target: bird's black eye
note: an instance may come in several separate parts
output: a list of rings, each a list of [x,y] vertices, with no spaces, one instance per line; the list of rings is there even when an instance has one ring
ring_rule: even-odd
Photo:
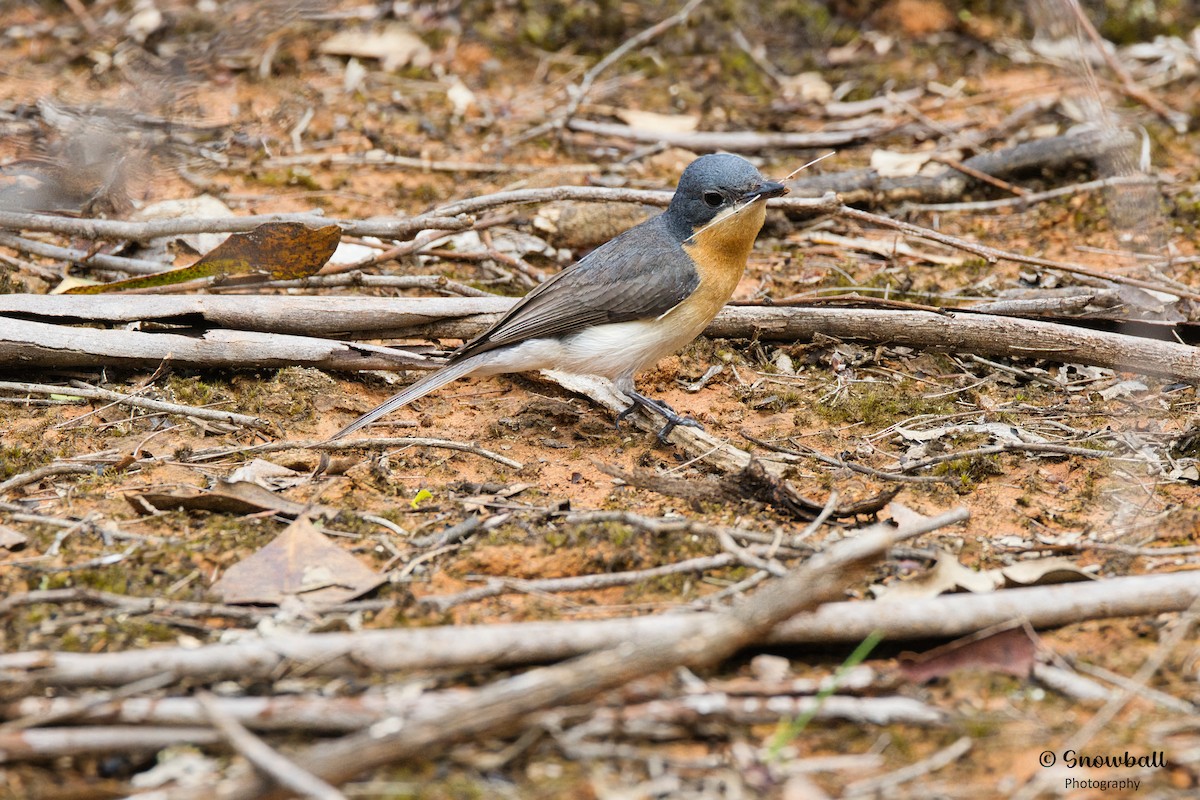
[[[719,192],[713,191],[708,191],[703,194],[703,200],[706,205],[711,208],[716,208],[722,205],[724,201],[724,197]]]

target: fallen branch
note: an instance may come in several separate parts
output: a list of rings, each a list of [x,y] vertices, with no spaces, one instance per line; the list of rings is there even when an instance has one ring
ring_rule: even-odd
[[[463,690],[450,690],[413,694],[383,690],[370,690],[352,696],[274,695],[213,698],[212,705],[247,728],[262,731],[299,730],[322,733],[343,733],[362,729],[383,719],[408,714],[417,706],[443,707]],[[28,697],[0,706],[0,716],[8,718],[44,719],[56,723],[72,719],[77,725],[137,725],[187,727],[203,727],[209,722],[209,712],[193,696],[114,698],[105,694],[74,697]]]
[[[46,686],[122,685],[160,673],[211,681],[237,676],[248,679],[284,672],[289,662],[307,664],[314,674],[343,674],[345,670],[367,669],[374,673],[453,666],[500,666],[557,660],[645,636],[651,639],[688,633],[705,627],[715,614],[697,614],[685,616],[661,616],[581,622],[547,622],[330,633],[298,634],[227,644],[206,645],[201,648],[167,648],[83,654],[75,652],[33,651],[0,655],[0,683],[35,680]],[[837,625],[822,631],[822,639],[842,641],[842,627]],[[855,606],[875,607],[874,603],[835,603],[843,610]],[[956,518],[939,518],[942,524],[952,524],[963,512]]]
[[[448,278],[443,275],[426,275],[408,276],[367,274],[361,271],[354,271],[335,274],[318,275],[300,279],[264,281],[250,286],[212,285],[206,290],[211,293],[244,293],[248,291],[258,292],[264,289],[285,289],[294,288],[313,289],[355,287],[402,289],[423,289],[449,296],[482,297],[493,297],[497,295]]]
[[[309,337],[239,330],[213,329],[193,336],[172,332],[154,332],[81,328],[0,317],[0,365],[27,368],[32,362],[40,368],[117,366],[156,368],[164,362],[182,366],[215,368],[300,366],[331,370],[400,369],[415,367],[426,362],[423,358],[398,350],[351,344]],[[128,302],[131,298],[117,298]]]
[[[667,190],[644,190],[614,187],[586,186],[560,186],[512,190],[482,195],[451,202],[438,207],[432,212],[442,216],[469,215],[502,206],[571,200],[587,202],[618,202],[649,205],[665,207],[669,204],[673,193]]]
[[[262,295],[228,296],[200,295],[102,295],[89,297],[64,295],[0,294],[0,314],[18,315],[40,323],[100,322],[119,326],[135,322],[190,326],[312,337],[370,336],[376,338],[392,338],[428,327],[466,318],[464,329],[481,330],[516,301],[508,297],[460,298],[386,298],[349,296],[317,297]],[[8,319],[0,316],[0,335],[6,340]]]
[[[47,477],[71,474],[93,474],[97,472],[96,465],[65,462],[57,462],[12,476],[0,483],[0,496],[20,487],[35,483]]]
[[[1076,196],[1099,190],[1131,185],[1135,186],[1158,185],[1160,181],[1154,178],[1139,175],[1135,176],[1111,177],[1058,187],[1039,192],[1028,192],[1022,195],[991,200],[955,202],[923,202],[906,204],[900,210],[899,217],[909,212],[967,213],[998,210],[1004,208],[1026,209],[1036,204],[1067,196]]]
[[[639,638],[683,635],[704,629],[715,615],[702,613],[589,621],[517,623],[278,636],[258,641],[94,654],[41,651],[0,654],[0,684],[33,681],[46,686],[120,685],[163,672],[204,682],[232,679],[265,679],[285,672],[289,664],[311,666],[310,674],[337,676],[448,668],[505,667],[558,660]],[[1122,577],[1093,582],[1012,589],[983,594],[960,594],[910,600],[901,603],[837,602],[786,621],[757,643],[777,646],[822,645],[860,642],[877,629],[890,641],[955,638],[1019,618],[1036,628],[1048,629],[1095,619],[1144,616],[1185,610],[1200,597],[1200,573],[1194,571],[1150,576]]]
[[[229,619],[252,625],[272,612],[251,606],[238,606],[199,602],[170,600],[159,597],[141,597],[125,595],[83,587],[40,590],[11,594],[0,599],[0,618],[7,616],[16,608],[39,604],[87,603],[112,608],[129,615],[155,614],[176,616],[188,619],[214,617]]]
[[[90,240],[111,239],[142,241],[158,238],[200,233],[223,233],[246,232],[266,223],[297,222],[314,226],[337,225],[342,228],[343,235],[400,238],[428,229],[459,230],[471,227],[471,221],[456,215],[429,214],[412,217],[374,218],[363,220],[331,219],[315,213],[258,215],[223,217],[186,217],[140,221],[89,219],[26,212],[0,211],[0,229],[48,232]]]
[[[18,251],[62,261],[70,261],[78,266],[114,270],[132,274],[156,274],[172,268],[174,264],[115,256],[53,245],[9,234],[0,233],[0,245]]]
[[[366,152],[350,153],[319,153],[277,156],[254,161],[253,165],[263,169],[274,169],[303,166],[381,168],[392,167],[417,170],[424,172],[451,172],[481,174],[535,174],[544,176],[549,173],[576,173],[592,175],[614,169],[613,165],[600,166],[594,163],[582,164],[537,164],[496,162],[492,163],[455,160],[438,160],[388,153],[376,150]]]
[[[266,732],[348,733],[393,718],[447,709],[466,693],[462,688],[414,694],[373,689],[353,696],[287,695],[212,698],[211,704],[246,728]],[[637,724],[675,724],[697,719],[716,719],[743,724],[764,724],[812,712],[819,685],[804,691],[789,689],[768,695],[709,690],[703,693],[657,699],[645,704],[599,708],[584,725],[587,735],[638,735]],[[208,710],[194,697],[132,697],[119,699],[87,695],[75,698],[29,697],[0,706],[0,716],[44,719],[58,723],[69,719],[79,726],[132,725],[200,727],[208,720]],[[860,697],[833,695],[820,703],[816,718],[849,720],[865,724],[944,724],[946,714],[917,700],[897,697]]]
[[[972,353],[991,357],[1040,358],[1062,363],[1079,363],[1200,383],[1200,354],[1191,346],[1110,332],[1094,331],[1069,325],[1009,317],[953,312],[937,313],[914,311],[836,308],[767,308],[742,306],[725,308],[705,332],[714,338],[741,338],[754,330],[764,340],[807,341],[819,333],[831,337],[878,344],[896,344],[931,350]]]
[[[125,754],[158,750],[177,745],[199,746],[216,744],[222,739],[217,732],[208,727],[190,728],[138,726],[73,727],[34,729],[0,733],[0,763],[36,759],[41,760],[73,755],[115,753]]]
[[[781,695],[748,697],[709,691],[675,697],[656,698],[646,703],[602,708],[570,730],[573,738],[626,738],[677,739],[700,724],[711,721],[744,725],[766,725],[809,715],[814,719],[847,721],[863,725],[904,724],[922,726],[946,725],[951,719],[949,714],[919,700],[898,696],[856,697],[836,694],[823,697]]]
[[[329,342],[312,336],[352,335],[385,338],[470,338],[481,332],[516,301],[508,298],[336,298],[264,296],[235,297],[85,297],[0,294],[0,313],[67,321],[103,321],[118,324],[140,320],[173,324],[205,324],[239,330],[211,330],[198,338],[170,334],[76,329],[0,316],[0,365],[25,365],[27,357],[62,366],[126,363],[154,365],[169,357],[176,363],[209,366],[281,366],[296,363],[330,369],[430,368],[440,363],[392,349]],[[711,338],[756,338],[779,341],[807,341],[817,333],[843,339],[1016,358],[1043,358],[1064,363],[1079,363],[1200,382],[1200,358],[1192,346],[1017,317],[947,311],[940,313],[904,310],[791,306],[729,306],[720,312],[704,333]]]

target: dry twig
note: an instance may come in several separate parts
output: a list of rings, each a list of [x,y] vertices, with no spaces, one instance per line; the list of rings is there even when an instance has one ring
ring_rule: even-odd
[[[58,386],[46,384],[0,381],[0,390],[5,390],[28,393],[75,396],[109,401],[115,404],[144,409],[158,413],[173,414],[226,423],[262,430],[276,430],[274,423],[252,416],[210,408],[171,403],[74,383],[70,386]]]
[[[257,770],[279,786],[301,797],[317,800],[346,800],[346,796],[335,788],[299,766],[296,762],[287,759],[245,728],[236,718],[226,712],[210,693],[200,692],[196,697],[213,725],[235,750],[248,760]]]
[[[192,217],[152,220],[144,222],[100,219],[88,219],[24,212],[0,211],[0,229],[51,232],[89,240],[108,239],[124,239],[138,241],[188,234],[245,232],[267,223],[296,222],[316,226],[335,224],[342,228],[344,235],[398,238],[428,229],[461,230],[471,226],[471,221],[451,215],[431,214],[405,218],[376,218],[365,220],[344,220],[327,218],[318,214],[270,214],[215,218]]]
[[[923,759],[896,771],[874,778],[860,780],[846,786],[843,797],[876,797],[903,784],[949,765],[969,752],[973,744],[971,737],[963,736],[950,745]]]
[[[235,455],[260,454],[295,449],[310,449],[322,452],[336,452],[364,448],[391,448],[428,447],[454,450],[480,456],[514,469],[523,469],[522,463],[469,443],[444,439],[415,437],[365,437],[356,439],[331,441],[325,440],[312,440],[284,441],[231,448],[213,448],[195,451],[188,456],[187,461],[193,463],[215,460]]]

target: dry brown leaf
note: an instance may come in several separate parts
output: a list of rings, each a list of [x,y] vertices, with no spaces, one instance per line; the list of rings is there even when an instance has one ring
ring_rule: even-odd
[[[1066,557],[1051,557],[1021,562],[1003,568],[998,571],[1004,577],[1007,586],[1035,586],[1091,580],[1095,580],[1094,576],[1084,571]]]
[[[232,234],[220,245],[189,266],[100,285],[80,286],[65,290],[64,294],[96,294],[143,288],[166,286],[203,278],[257,273],[276,280],[287,280],[307,277],[317,272],[335,251],[341,235],[341,228],[335,224],[312,229],[300,222],[265,223],[248,232]]]
[[[126,499],[140,513],[146,513],[146,505],[159,510],[171,510],[178,509],[238,514],[250,514],[268,511],[291,517],[296,517],[306,512],[336,516],[336,511],[320,506],[295,502],[274,493],[258,484],[245,481],[221,481],[211,490],[186,489],[174,492],[147,492],[135,495],[126,495]]]
[[[230,472],[225,479],[228,483],[247,482],[252,483],[272,491],[295,486],[310,481],[310,473],[300,472],[264,459],[255,458]]]
[[[1036,559],[994,569],[976,571],[963,565],[951,554],[943,552],[929,571],[913,579],[890,584],[877,590],[877,598],[893,600],[904,598],[930,597],[955,591],[988,592],[1003,588],[1053,584],[1095,579],[1092,575],[1082,570],[1068,559],[1060,557]]]
[[[1036,644],[1024,629],[1020,626],[982,637],[975,636],[949,643],[922,654],[904,653],[899,656],[900,671],[907,679],[917,683],[924,683],[964,669],[974,669],[1007,674],[1026,679],[1030,674],[1035,662]]]
[[[311,523],[307,517],[300,517],[267,545],[247,558],[230,567],[212,587],[225,603],[247,603],[278,604],[291,595],[310,605],[326,605],[346,602],[377,587],[386,580],[386,576],[371,569],[337,546]]]
[[[961,564],[951,554],[945,553],[940,556],[933,567],[927,572],[913,579],[888,585],[880,594],[878,599],[893,600],[911,598],[930,597],[955,591],[982,592],[993,591],[1003,585],[1003,579],[992,571],[975,571]]]

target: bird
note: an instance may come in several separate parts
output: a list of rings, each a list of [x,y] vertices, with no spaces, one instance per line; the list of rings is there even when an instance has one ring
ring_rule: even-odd
[[[788,193],[784,184],[765,178],[748,160],[732,154],[718,153],[699,156],[684,169],[667,210],[614,237],[530,291],[487,330],[454,351],[443,365],[350,423],[330,439],[345,437],[395,410],[459,378],[549,369],[608,378],[633,402],[615,417],[617,425],[639,406],[663,417],[666,422],[656,435],[664,444],[675,426],[702,427],[698,422],[637,391],[633,375],[693,341],[728,301],[743,274],[755,240],[764,223],[766,200]]]

